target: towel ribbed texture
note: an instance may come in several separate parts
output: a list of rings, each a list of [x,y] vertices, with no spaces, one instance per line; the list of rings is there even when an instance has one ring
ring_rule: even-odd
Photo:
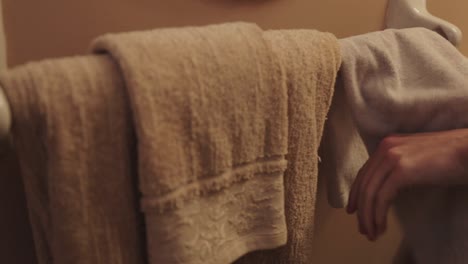
[[[265,32],[265,38],[271,43],[274,51],[278,56],[285,72],[288,89],[289,121],[288,168],[285,174],[286,206],[286,215],[288,227],[288,245],[271,251],[256,252],[247,256],[239,261],[239,263],[262,263],[266,264],[275,263],[293,263],[304,264],[313,263],[313,257],[311,248],[314,231],[314,215],[316,199],[318,168],[318,149],[321,139],[325,119],[330,106],[336,75],[341,62],[341,55],[335,36],[312,30],[275,30]]]
[[[98,51],[106,50],[116,59],[124,74],[132,104],[138,140],[140,188],[143,194],[142,205],[146,215],[148,246],[151,263],[228,263],[251,251],[278,247],[286,243],[286,226],[284,220],[284,207],[286,203],[289,244],[278,251],[279,255],[271,254],[271,261],[306,263],[313,230],[316,183],[317,149],[325,116],[329,107],[335,75],[340,62],[337,41],[333,36],[312,31],[283,32],[273,31],[264,34],[255,24],[235,23],[199,28],[169,29],[105,36],[96,40],[93,47]],[[286,167],[286,152],[289,164],[283,188],[283,172]]]
[[[286,227],[284,213],[284,201],[283,174],[287,164],[285,157],[287,150],[287,89],[281,82],[281,73],[269,46],[262,38],[262,32],[257,26],[241,23],[179,29],[161,29],[148,32],[136,32],[103,36],[94,42],[95,50],[108,50],[120,66],[125,78],[133,112],[138,141],[139,176],[142,208],[145,213],[150,263],[230,263],[245,253],[253,250],[278,247],[286,243]]]
[[[15,144],[22,166],[28,201],[40,263],[149,263],[153,264],[182,263],[311,263],[318,158],[317,151],[341,58],[338,42],[333,35],[312,30],[263,31],[253,24],[243,22],[209,26],[165,29],[102,36],[93,43],[94,52],[110,54],[48,61],[26,65],[8,72],[1,79],[13,108]]]
[[[338,177],[328,182],[335,186],[329,186],[336,206],[345,205],[351,185],[359,169],[366,160],[365,149],[369,154],[374,151],[382,138],[393,133],[413,133],[445,130],[468,127],[468,60],[454,47],[437,33],[421,28],[398,30],[386,30],[340,40],[343,58],[335,95],[346,96],[346,104],[340,104],[339,96],[333,99],[331,112],[351,113],[344,117],[350,122],[344,122],[342,127],[335,119],[334,125],[327,126],[327,136],[334,137],[328,142],[340,142],[344,144],[328,145],[332,153],[342,153],[337,156],[324,157],[323,162],[335,159],[346,159],[347,165],[331,171],[327,177]],[[404,233],[404,242],[400,254],[394,263],[419,263],[430,264],[449,263],[453,264],[466,263],[468,259],[468,211],[466,205],[468,194],[466,187],[447,188],[443,187],[417,187],[403,192],[396,201],[396,208]],[[344,136],[348,141],[336,139]],[[330,119],[338,116],[330,114]],[[350,157],[347,161],[346,154]]]
[[[19,158],[39,264],[62,263],[74,263],[78,264],[101,263],[144,263],[144,230],[141,217],[136,209],[137,204],[135,170],[132,164],[132,144],[131,125],[122,81],[117,68],[107,56],[88,56],[31,63],[11,70],[2,75],[1,82],[10,103],[14,122],[12,133],[17,154]]]

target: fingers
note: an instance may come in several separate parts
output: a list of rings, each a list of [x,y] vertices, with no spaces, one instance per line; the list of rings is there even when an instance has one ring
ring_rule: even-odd
[[[367,177],[369,180],[363,191],[361,193],[362,198],[359,207],[359,214],[361,214],[360,220],[362,219],[364,228],[369,239],[371,240],[375,240],[379,234],[377,231],[378,226],[376,224],[375,216],[375,212],[376,198],[382,185],[391,171],[395,162],[394,159],[385,158],[377,165],[375,170]]]
[[[349,214],[354,213],[357,209],[357,203],[359,196],[359,191],[361,183],[362,180],[364,175],[367,170],[369,162],[369,160],[368,160],[359,171],[357,176],[354,182],[349,196],[349,200],[348,204],[347,211]],[[361,234],[365,235],[365,228],[360,218],[359,219],[360,215],[359,214],[357,215],[358,219],[358,229]]]
[[[347,211],[350,214],[355,212],[357,208],[357,204],[358,192],[360,184],[360,182],[367,168],[369,161],[370,160],[368,160],[359,171],[352,185],[348,200]]]
[[[369,160],[367,168],[363,173],[360,181],[356,191],[357,195],[357,212],[358,210],[357,216],[359,224],[362,229],[361,233],[367,236],[369,240],[373,240],[370,235],[371,233],[371,225],[366,216],[364,212],[364,205],[368,203],[366,200],[368,197],[367,192],[367,188],[368,184],[375,174],[375,171],[379,169],[380,164],[383,160],[377,151]]]
[[[387,217],[389,209],[399,190],[403,184],[403,178],[401,173],[399,169],[394,169],[390,174],[382,185],[375,200],[375,221],[377,228],[377,235],[381,235],[386,229],[387,225]]]
[[[430,132],[422,134],[396,135],[388,137],[381,141],[377,149],[361,169],[358,174],[351,190],[347,208],[349,213],[357,212],[358,221],[361,232],[366,235],[372,240],[384,232],[387,225],[387,214],[392,203],[400,189],[411,186],[426,185],[456,184],[467,181],[466,172],[468,166],[461,165],[459,149],[460,138],[468,138],[468,130],[461,132],[456,131],[442,132]]]
[[[348,214],[349,213],[353,213],[357,210],[358,206],[360,191],[361,187],[363,184],[364,176],[368,174],[368,170],[373,166],[374,166],[375,161],[374,160],[379,157],[376,155],[371,155],[370,157],[359,171],[353,184],[350,191],[347,209]]]
[[[380,188],[384,182],[389,173],[396,162],[398,157],[395,153],[395,149],[393,148],[401,139],[392,136],[382,140],[376,152],[372,154],[370,158],[359,172],[354,182],[350,193],[347,211],[348,213],[352,213],[358,210],[357,216],[359,224],[360,233],[367,235],[370,240],[374,240],[377,236],[379,231],[376,225],[375,200]]]

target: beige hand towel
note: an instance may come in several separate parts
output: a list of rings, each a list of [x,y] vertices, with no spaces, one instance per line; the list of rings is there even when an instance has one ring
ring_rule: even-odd
[[[131,162],[132,152],[132,138],[127,105],[122,82],[118,70],[106,56],[89,56],[32,63],[7,71],[0,79],[3,88],[10,102],[14,122],[12,133],[17,154],[20,161],[31,223],[33,230],[38,260],[41,264],[75,264],[144,263],[144,241],[142,217],[138,214],[134,167]]]
[[[311,249],[314,232],[314,215],[316,199],[318,168],[318,150],[327,113],[330,106],[336,74],[341,62],[340,50],[335,36],[313,30],[274,30],[265,32],[265,37],[270,42],[279,58],[286,74],[286,80],[288,88],[289,122],[288,167],[285,175],[286,203],[286,215],[288,227],[288,245],[271,251],[256,252],[241,259],[239,263],[271,264],[278,263],[290,264],[288,263],[306,264],[313,263],[314,257]]]
[[[287,91],[282,82],[281,70],[269,45],[262,39],[262,31],[255,25],[239,23],[201,27],[167,29],[102,36],[93,44],[96,50],[107,50],[115,58],[123,73],[131,101],[138,141],[138,149],[140,189],[143,195],[141,202],[146,217],[149,263],[229,263],[249,251],[279,247],[286,243],[286,228],[284,212],[284,197],[283,174],[287,164],[285,156],[287,152]]]
[[[288,159],[289,165],[285,175],[286,205],[286,215],[288,227],[288,245],[269,254],[265,263],[283,263],[308,264],[313,263],[314,257],[311,250],[314,231],[315,208],[317,191],[318,164],[319,160],[318,151],[326,118],[331,102],[338,69],[341,64],[341,55],[337,39],[334,35],[313,30],[282,30],[267,32],[265,37],[270,41],[285,70],[288,89],[289,139],[288,146]]]
[[[107,50],[118,62],[125,77],[132,105],[138,139],[140,189],[143,194],[142,205],[146,215],[148,249],[151,263],[230,263],[249,251],[274,248],[286,244],[285,205],[288,228],[288,245],[274,251],[265,251],[247,256],[240,261],[257,264],[261,260],[271,263],[309,263],[314,212],[317,169],[317,149],[324,121],[331,99],[336,72],[340,62],[339,49],[334,36],[313,31],[275,31],[264,33],[254,24],[234,23],[214,26],[158,30],[100,37],[93,45],[97,51]],[[286,152],[288,163],[283,186],[283,173],[286,166]]]
[[[347,104],[340,105],[333,102],[332,111],[334,107],[346,107],[335,111],[351,111],[354,122],[345,126],[358,130],[369,153],[373,152],[382,138],[392,133],[412,133],[443,130],[468,127],[468,61],[457,49],[439,35],[426,29],[416,28],[400,30],[387,30],[341,40],[343,62],[340,72],[340,85],[336,87],[337,92],[346,93]],[[468,259],[468,211],[466,204],[468,193],[467,187],[453,188],[414,188],[399,197],[396,208],[404,230],[406,248],[400,252],[410,252],[411,256],[400,257],[400,259],[412,258],[414,263],[430,264],[435,263],[466,263]],[[337,197],[347,197],[350,181],[344,175],[355,177],[357,170],[365,161],[362,145],[357,147],[361,143],[354,137],[355,141],[349,141],[347,145],[327,146],[334,147],[337,153],[342,149],[352,154],[352,148],[361,156],[354,161],[362,164],[353,164],[355,171],[341,171],[340,178],[330,181],[335,184],[342,181],[342,185],[330,189],[338,190]],[[338,137],[349,132],[336,126],[334,132]]]

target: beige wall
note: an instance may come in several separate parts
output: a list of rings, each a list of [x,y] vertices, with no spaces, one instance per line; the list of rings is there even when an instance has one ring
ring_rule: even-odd
[[[227,21],[243,20],[256,22],[264,28],[315,28],[336,33],[340,36],[352,35],[382,28],[385,1],[369,0],[328,0],[324,1],[302,0],[143,0],[82,0],[78,1],[66,0],[43,0],[39,1],[25,0],[3,0],[5,7],[5,20],[8,37],[10,65],[15,65],[29,60],[82,53],[87,49],[90,40],[94,37],[105,32],[122,31],[167,26],[199,25]]]
[[[292,28],[313,28],[334,33],[339,37],[344,37],[382,29],[387,0],[165,0],[16,0],[4,0],[5,25],[7,34],[8,58],[10,66],[44,58],[82,54],[87,50],[90,40],[102,33],[146,29],[157,27],[195,25],[241,20],[256,22],[265,29]],[[317,210],[317,230],[316,251],[318,264],[352,263],[389,263],[398,243],[400,236],[393,220],[387,235],[375,243],[368,242],[358,234],[356,221],[341,210],[331,209],[327,204],[322,190],[319,198]],[[468,34],[468,2],[464,0],[428,0],[430,11],[453,22]],[[460,49],[468,55],[468,45],[465,41]],[[16,183],[16,187],[20,189],[20,183]],[[30,240],[24,238],[25,243]]]
[[[256,22],[264,28],[314,28],[335,33],[339,38],[381,29],[387,0],[328,0],[324,1],[314,0],[152,0],[82,0],[78,1],[66,0],[4,0],[6,30],[8,35],[9,58],[10,66],[29,61],[54,56],[62,56],[86,52],[90,39],[105,32],[131,30],[167,26],[197,25],[227,21],[243,20]],[[467,0],[429,0],[429,9],[434,13],[448,19],[458,25],[464,32],[468,32],[468,19],[464,13],[468,6]],[[462,44],[462,50],[468,54],[468,43]]]

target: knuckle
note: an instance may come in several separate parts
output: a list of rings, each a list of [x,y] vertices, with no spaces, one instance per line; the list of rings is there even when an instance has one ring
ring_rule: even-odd
[[[397,163],[395,164],[393,173],[395,178],[398,180],[403,180],[408,171],[408,167],[405,163],[403,159],[399,159]]]
[[[380,207],[391,201],[392,197],[392,192],[385,192],[387,193],[382,193],[382,194],[377,196],[376,199],[376,204],[380,205],[378,206]]]
[[[401,153],[398,148],[394,147],[393,148],[389,148],[385,153],[385,159],[392,162],[398,162],[401,158]]]
[[[383,210],[388,204],[390,204],[395,196],[395,192],[393,190],[382,194],[377,197],[376,196],[376,200],[377,208],[379,208]]]
[[[389,182],[392,186],[396,186],[396,187],[401,185],[401,183],[403,180],[402,174],[400,173],[398,169],[395,169],[394,173],[390,176]]]
[[[398,168],[396,168],[392,174],[389,179],[389,183],[391,184],[393,190],[391,194],[394,195],[392,194],[396,192],[400,189],[409,184],[407,182],[408,180],[406,176],[406,175],[402,169]]]
[[[395,136],[391,135],[386,137],[380,142],[379,147],[384,150],[387,150],[395,146],[397,142],[396,142],[398,138]]]

